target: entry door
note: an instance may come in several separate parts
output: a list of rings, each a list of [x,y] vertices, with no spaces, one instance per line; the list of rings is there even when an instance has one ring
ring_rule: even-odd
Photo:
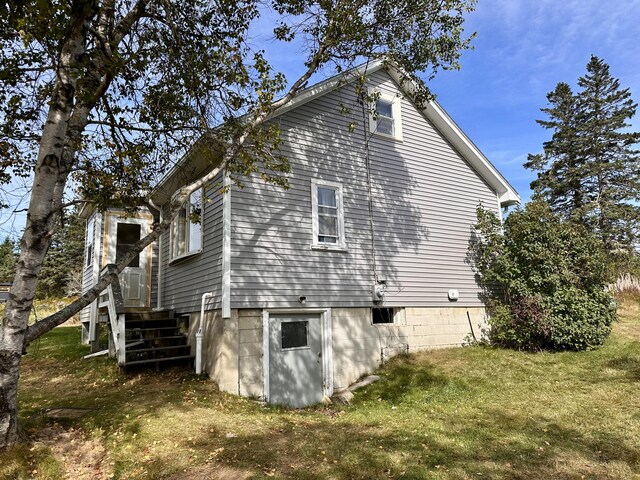
[[[147,235],[149,230],[149,220],[140,218],[127,218],[111,216],[109,220],[107,259],[107,263],[116,263],[127,250],[141,238]],[[148,260],[148,247],[136,256],[131,262],[121,273],[119,278],[125,307],[143,307],[148,306],[147,287],[147,271],[150,266]]]
[[[280,404],[295,407],[303,407],[320,402],[323,398],[322,322],[320,314],[270,314],[269,319],[269,387],[268,398],[270,403]]]

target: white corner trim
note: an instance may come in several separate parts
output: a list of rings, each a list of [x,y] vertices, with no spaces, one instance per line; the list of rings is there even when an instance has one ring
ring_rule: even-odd
[[[93,247],[92,270],[92,286],[96,285],[99,279],[101,267],[100,262],[102,256],[103,242],[102,225],[103,215],[95,210],[94,215]],[[97,338],[98,306],[98,298],[91,303],[90,309],[89,340],[94,342]],[[86,259],[84,258],[86,250],[83,249],[83,271],[84,273]]]
[[[164,243],[163,239],[165,235],[161,234],[158,238],[158,255],[157,259],[158,263],[157,284],[157,302],[156,309],[162,309],[163,291],[163,271],[164,265],[162,260],[163,258],[163,251]],[[159,217],[160,223],[162,223],[163,217],[163,209],[161,206],[159,209]]]
[[[222,258],[223,271],[221,291],[222,303],[222,317],[226,319],[231,317],[231,300],[230,296],[231,284],[231,180],[225,171],[224,182],[225,192],[223,198],[223,235]]]
[[[325,397],[330,398],[333,394],[334,385],[333,374],[333,360],[332,337],[332,315],[331,308],[329,308],[322,314],[323,326],[323,344],[322,348],[323,360],[323,393]]]
[[[270,384],[269,381],[270,376],[269,367],[269,343],[270,339],[269,332],[269,311],[265,309],[262,311],[263,333],[263,395],[265,403],[269,401]]]

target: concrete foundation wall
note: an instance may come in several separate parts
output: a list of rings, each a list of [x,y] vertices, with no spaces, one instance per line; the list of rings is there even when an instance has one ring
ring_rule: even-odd
[[[232,315],[237,314],[239,328],[238,332],[239,352],[239,359],[238,363],[239,371],[239,395],[249,397],[264,398],[263,361],[263,339],[262,310],[258,309],[243,309],[241,310],[232,310]]]
[[[202,363],[203,371],[218,384],[220,389],[232,393],[238,393],[238,324],[237,311],[232,312],[232,317],[226,320],[222,318],[221,310],[205,311],[205,318],[203,324]],[[201,325],[199,312],[191,314],[191,319],[189,327],[189,342],[195,350],[195,335]]]
[[[332,333],[334,390],[346,388],[360,377],[373,371],[388,359],[402,353],[464,345],[471,336],[468,313],[477,337],[486,326],[486,314],[484,308],[452,307],[448,308],[408,307],[397,313],[394,324],[372,325],[370,308],[332,308]],[[223,320],[220,309],[206,312],[203,327],[203,368],[212,380],[217,382],[221,390],[247,397],[264,398],[262,309],[232,309],[231,319]],[[199,312],[191,315],[190,342],[195,346],[195,334],[200,326]]]
[[[407,307],[396,316],[396,323],[373,325],[371,321],[371,310],[367,308],[332,308],[334,384],[335,391],[347,387],[362,376],[374,370],[386,360],[401,353],[463,345],[471,335],[467,312],[469,312],[475,334],[479,336],[486,323],[486,314],[483,307],[465,308],[451,307],[447,308]]]

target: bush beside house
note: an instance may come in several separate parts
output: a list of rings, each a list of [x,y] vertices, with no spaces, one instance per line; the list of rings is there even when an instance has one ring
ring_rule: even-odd
[[[496,215],[480,206],[477,211],[478,219],[477,234],[470,244],[470,260],[476,268],[478,280],[485,292],[491,315],[488,339],[492,344],[524,350],[587,350],[601,345],[609,334],[616,315],[613,298],[606,288],[611,275],[601,241],[591,232],[582,226],[562,219],[552,211],[544,201],[536,200],[510,214],[502,224]]]

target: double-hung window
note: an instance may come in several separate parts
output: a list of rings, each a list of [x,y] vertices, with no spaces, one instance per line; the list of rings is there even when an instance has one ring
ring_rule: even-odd
[[[386,137],[389,137],[398,140],[402,140],[401,107],[401,99],[382,93],[372,94],[376,97],[375,103],[372,107],[370,118],[370,131],[375,134]]]
[[[189,198],[189,202],[184,205],[180,210],[173,221],[171,231],[171,258],[173,259],[200,252],[202,249],[202,232],[203,194],[202,189],[192,192]]]
[[[340,184],[325,182],[318,182],[312,181],[312,188],[313,241],[312,246],[317,248],[336,249],[342,249],[346,248],[346,244],[344,230],[344,221],[342,199],[342,187]]]

